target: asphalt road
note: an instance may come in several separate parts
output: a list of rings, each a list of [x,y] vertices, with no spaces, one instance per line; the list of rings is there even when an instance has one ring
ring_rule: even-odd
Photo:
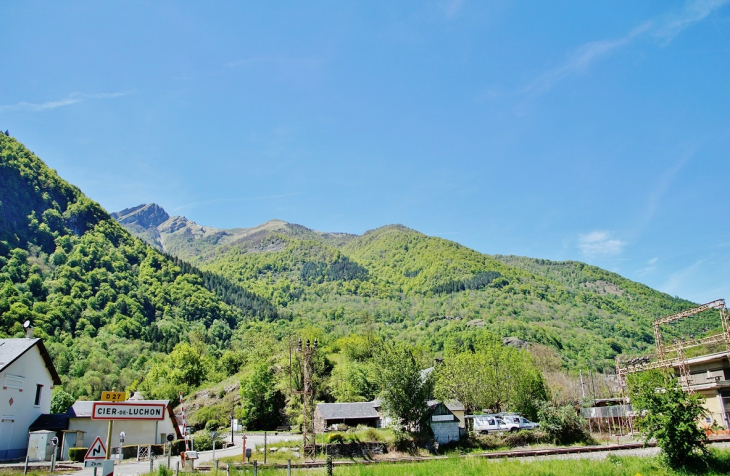
[[[121,460],[115,467],[115,475],[128,476],[136,476],[150,472],[150,461],[137,462],[133,460]],[[242,456],[242,437],[239,435],[234,435],[234,446],[229,448],[215,450],[215,459],[230,456]],[[272,434],[267,434],[267,439],[269,443],[275,443],[285,441],[292,441],[296,445],[301,445],[301,435],[287,434]],[[246,445],[250,448],[257,446],[263,446],[264,442],[264,435],[259,433],[247,435]],[[196,462],[196,467],[201,463],[209,462],[213,461],[213,451],[207,451],[199,452],[199,458]],[[159,465],[167,466],[167,457],[158,457],[153,462],[155,471]],[[80,476],[93,476],[93,468],[86,468],[74,474]],[[173,456],[170,460],[173,470],[180,460],[179,456]],[[228,435],[227,442],[230,442],[230,435]]]

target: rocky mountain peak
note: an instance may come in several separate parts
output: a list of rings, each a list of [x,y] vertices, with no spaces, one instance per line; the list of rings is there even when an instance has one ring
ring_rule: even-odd
[[[135,207],[125,209],[119,212],[115,212],[110,215],[122,224],[137,225],[143,228],[156,227],[168,220],[170,217],[162,207],[154,203],[149,204],[142,204]]]

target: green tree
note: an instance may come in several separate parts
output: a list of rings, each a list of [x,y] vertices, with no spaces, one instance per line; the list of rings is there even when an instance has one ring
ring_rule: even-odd
[[[282,394],[276,389],[276,380],[274,372],[267,361],[262,361],[254,364],[249,374],[240,381],[241,408],[242,423],[249,429],[259,430],[275,428],[280,421],[280,411],[284,403]]]
[[[66,413],[73,404],[75,400],[71,394],[59,388],[53,391],[51,402],[50,412],[53,414]]]
[[[468,414],[486,408],[496,412],[507,410],[523,413],[532,419],[537,416],[536,402],[547,400],[547,392],[543,378],[528,352],[506,347],[496,343],[477,348],[474,352],[468,350],[447,356],[442,364],[435,369],[435,396],[441,400],[456,399],[464,405]]]
[[[669,464],[674,468],[682,466],[687,460],[696,456],[707,457],[707,437],[698,424],[699,419],[707,414],[702,405],[704,399],[701,395],[688,393],[683,390],[675,376],[667,372],[656,370],[634,374],[627,380],[634,410],[638,412],[646,412],[644,417],[639,422],[645,441],[655,438]]]
[[[374,357],[375,366],[380,387],[379,395],[385,412],[398,423],[412,430],[418,427],[422,422],[427,410],[427,401],[432,393],[432,386],[430,377],[422,378],[420,365],[415,356],[411,347],[404,343],[384,343],[377,348]]]

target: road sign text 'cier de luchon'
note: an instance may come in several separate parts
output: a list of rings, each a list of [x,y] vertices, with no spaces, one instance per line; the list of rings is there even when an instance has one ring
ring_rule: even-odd
[[[164,404],[146,404],[127,402],[94,402],[91,419],[100,420],[165,420],[166,408]]]

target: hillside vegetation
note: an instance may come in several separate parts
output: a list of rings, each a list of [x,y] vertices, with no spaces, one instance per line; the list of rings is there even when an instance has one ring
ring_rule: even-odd
[[[101,390],[135,387],[155,360],[160,360],[179,343],[193,336],[203,354],[213,356],[227,348],[232,330],[249,317],[273,318],[277,311],[267,301],[221,277],[214,277],[166,257],[124,230],[97,204],[61,178],[19,142],[0,133],[0,336],[22,336],[22,323],[29,319],[36,328],[36,335],[44,337],[67,391],[78,397],[97,398]],[[176,382],[184,389],[185,385],[196,385],[201,380],[180,377]]]
[[[273,228],[270,221],[245,239],[215,247],[204,255],[187,257],[205,270],[220,275],[271,300],[287,316],[301,316],[307,324],[325,330],[327,335],[336,336],[363,331],[363,326],[378,325],[380,334],[417,345],[431,355],[440,356],[450,344],[482,327],[499,336],[510,336],[551,347],[557,351],[565,368],[583,367],[609,372],[618,353],[646,352],[653,343],[652,320],[691,307],[693,303],[669,296],[596,267],[576,262],[559,262],[519,257],[482,254],[454,242],[429,236],[400,225],[391,225],[334,242],[324,234],[278,221]],[[699,334],[706,325],[715,326],[708,321],[691,323]],[[676,330],[667,329],[670,337]]]

